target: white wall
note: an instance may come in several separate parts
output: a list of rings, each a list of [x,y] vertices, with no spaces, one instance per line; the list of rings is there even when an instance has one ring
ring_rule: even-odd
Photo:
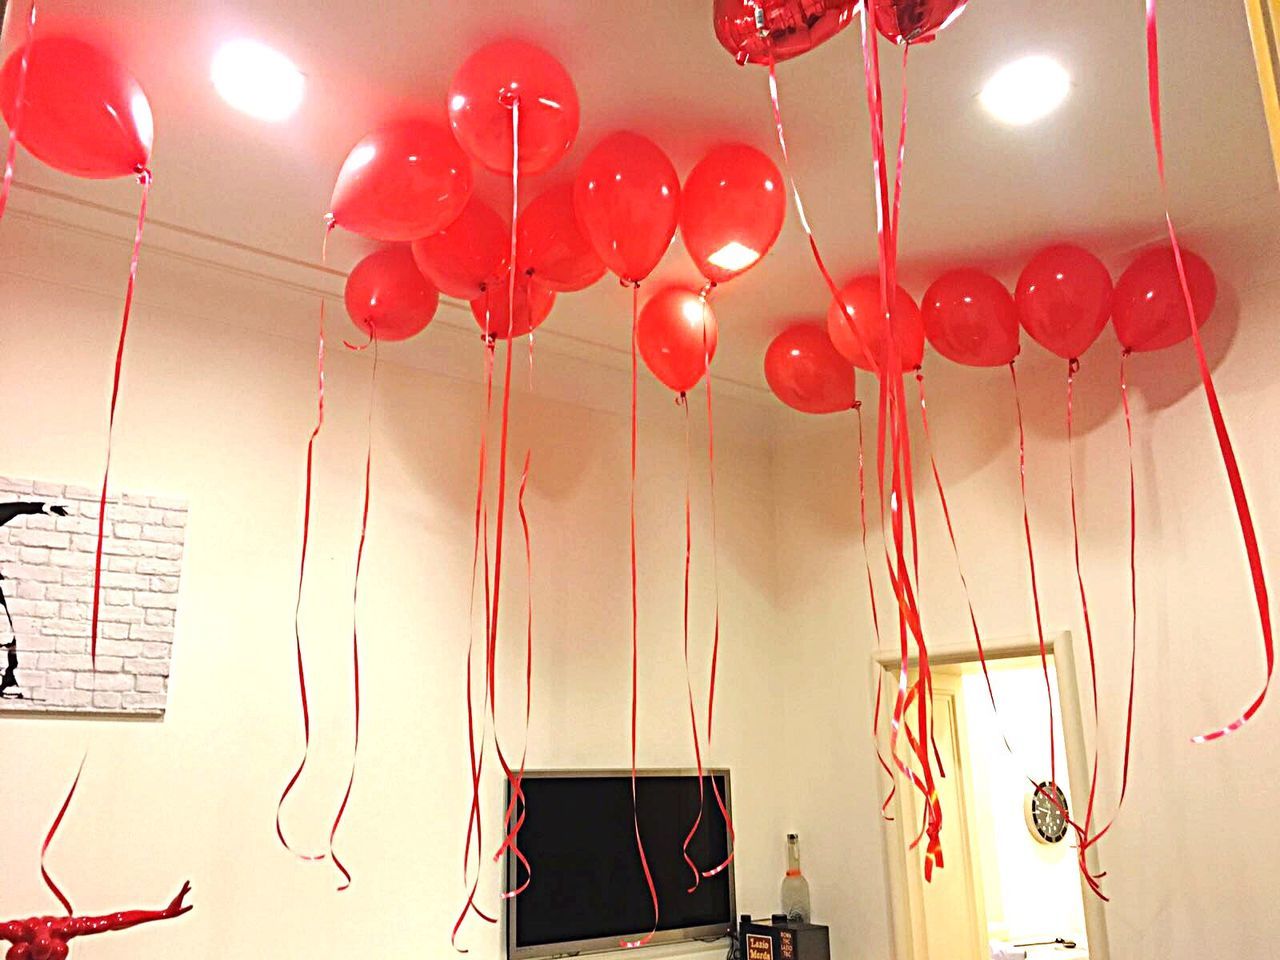
[[[1102,843],[1112,957],[1173,959],[1269,955],[1277,926],[1270,867],[1280,852],[1271,812],[1279,769],[1280,702],[1272,702],[1248,729],[1222,743],[1194,747],[1188,738],[1232,719],[1257,692],[1263,668],[1251,588],[1229,496],[1189,345],[1132,361],[1139,496],[1139,675],[1133,773],[1127,805],[1116,828]],[[796,415],[785,423],[775,454],[781,616],[798,674],[811,695],[787,702],[791,740],[805,749],[805,763],[828,770],[829,789],[807,793],[801,829],[818,836],[851,838],[814,866],[814,913],[832,918],[841,956],[880,957],[888,954],[885,886],[877,837],[878,773],[867,730],[871,628],[856,537],[855,426],[851,415],[816,421]],[[990,637],[1027,637],[1034,632],[1018,496],[1016,440],[1008,371],[963,369],[932,356],[926,360],[932,428],[980,625]],[[1204,333],[1249,490],[1274,590],[1280,511],[1274,479],[1280,471],[1280,449],[1274,441],[1279,390],[1276,304],[1280,301],[1276,197],[1223,199],[1224,222],[1193,224],[1186,239],[1217,267],[1220,305]],[[1077,387],[1077,475],[1082,487],[1082,537],[1104,702],[1102,811],[1115,804],[1128,662],[1128,489],[1117,381],[1119,351],[1109,331],[1085,358]],[[1019,366],[1028,421],[1028,479],[1046,630],[1068,629],[1083,637],[1071,559],[1063,415],[1065,363],[1026,343]],[[971,637],[945,529],[917,442],[925,630],[935,642],[963,644]],[[878,578],[885,616],[889,586]],[[1083,652],[1079,689],[1088,690]]]
[[[356,881],[340,896],[330,867],[299,865],[277,846],[272,824],[275,801],[301,750],[291,622],[297,567],[303,447],[313,417],[314,292],[164,251],[171,233],[156,225],[144,255],[117,427],[113,477],[119,488],[180,496],[190,504],[168,716],[162,724],[0,719],[0,764],[7,772],[1,834],[0,914],[24,916],[57,909],[38,878],[38,849],[84,749],[90,753],[80,791],[49,856],[50,869],[83,912],[163,904],[190,877],[196,910],[182,922],[95,942],[97,957],[443,956],[463,895],[460,860],[469,794],[462,695],[475,455],[480,408],[479,345],[468,314],[445,309],[417,347],[384,353],[374,417],[374,490],[361,599],[365,719],[359,775],[338,845]],[[548,333],[539,346],[538,372],[548,394],[573,394],[577,404],[521,394],[515,398],[512,461],[532,442],[535,468],[528,497],[536,555],[536,664],[530,766],[622,767],[628,764],[627,377],[623,371],[580,364]],[[0,457],[8,474],[92,485],[101,469],[110,360],[127,266],[129,226],[107,223],[115,242],[22,213],[22,204],[0,224],[0,295],[4,332],[0,357]],[[716,742],[708,761],[733,767],[740,904],[757,914],[773,908],[783,867],[784,801],[775,778],[785,686],[777,680],[770,452],[753,405],[727,398],[718,407],[720,566],[723,630]],[[342,788],[350,747],[349,659],[351,596],[370,356],[348,354],[331,337],[328,421],[318,447],[316,519],[304,614],[315,723],[314,759],[287,810],[288,832],[307,847],[321,844]],[[679,629],[684,452],[679,413],[665,393],[647,385],[643,395],[640,487],[642,643],[641,765],[691,765]],[[501,668],[503,733],[516,744],[525,574],[512,511]],[[704,690],[711,632],[706,487],[700,473],[696,489],[695,683]],[[500,956],[498,930],[472,925],[465,939],[479,958]],[[485,784],[494,838],[500,779]],[[483,903],[496,910],[497,872],[487,878]],[[331,334],[344,330],[340,308],[331,313]],[[630,305],[620,289],[618,323]]]
[[[1025,823],[1024,803],[1029,791],[1028,776],[1049,781],[1051,765],[1044,677],[1039,660],[992,664],[989,673],[1000,715],[994,713],[982,671],[969,669],[962,676],[966,777],[973,802],[969,808],[977,844],[989,938],[1011,942],[1027,942],[1062,938],[1084,943],[1086,939],[1078,869],[1072,835],[1058,844],[1043,844],[1034,839]],[[1056,666],[1051,661],[1049,671],[1055,722],[1053,732],[1056,781],[1068,797],[1076,796],[1068,774],[1057,688]],[[1072,810],[1077,819],[1084,813]]]

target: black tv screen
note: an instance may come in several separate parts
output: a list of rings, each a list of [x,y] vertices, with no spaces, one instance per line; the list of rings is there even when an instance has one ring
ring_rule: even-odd
[[[620,942],[646,935],[653,927],[653,906],[635,844],[630,772],[576,772],[528,772],[523,783],[527,818],[519,834],[519,848],[531,864],[531,883],[520,895],[507,901],[508,956],[515,959],[617,949]],[[698,775],[681,771],[645,771],[637,779],[639,826],[659,899],[660,917],[655,943],[726,936],[732,925],[735,907],[732,864],[712,878],[701,878],[692,894],[693,875],[682,854],[683,843],[699,812]],[[689,857],[704,871],[725,862],[731,849],[727,826],[711,788],[713,778],[729,808],[729,779],[727,770],[707,771],[703,779],[702,824],[688,847]],[[525,880],[524,870],[508,857],[508,889]]]

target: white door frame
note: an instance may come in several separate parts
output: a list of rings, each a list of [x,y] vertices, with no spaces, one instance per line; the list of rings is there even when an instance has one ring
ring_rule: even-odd
[[[1062,726],[1072,796],[1070,800],[1073,809],[1083,809],[1086,804],[1090,772],[1072,634],[1066,630],[1045,635],[1045,651],[1054,655]],[[899,836],[903,828],[901,822],[882,822],[882,836],[889,890],[888,905],[894,960],[912,960],[911,920],[905,868],[900,861],[903,845]],[[1091,960],[1110,960],[1104,902],[1090,891],[1082,878],[1081,885],[1085,922]],[[1031,636],[983,641],[984,653],[988,661],[1040,656],[1039,642]],[[970,643],[930,645],[929,658],[931,665],[964,664],[978,661],[976,647]],[[881,671],[895,675],[900,666],[900,653],[887,649],[873,652],[871,659],[877,683],[882,681]],[[1094,844],[1086,853],[1086,864],[1095,875],[1100,871],[1099,844]],[[916,656],[911,656],[909,666],[916,666]]]

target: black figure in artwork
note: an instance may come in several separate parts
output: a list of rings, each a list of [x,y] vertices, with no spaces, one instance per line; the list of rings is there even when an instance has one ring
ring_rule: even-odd
[[[23,695],[19,689],[16,674],[18,664],[17,653],[17,639],[12,618],[3,589],[3,581],[9,579],[0,574],[0,606],[4,609],[10,632],[10,641],[0,646],[6,653],[5,665],[0,680],[0,699],[22,699]],[[9,502],[0,504],[0,526],[4,526],[17,517],[25,515],[43,514],[61,516],[67,516],[66,507],[39,502]]]

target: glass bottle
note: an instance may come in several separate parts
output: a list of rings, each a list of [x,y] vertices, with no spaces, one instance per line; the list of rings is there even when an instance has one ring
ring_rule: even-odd
[[[787,868],[781,886],[781,909],[790,921],[809,922],[811,918],[811,911],[809,885],[801,871],[797,834],[792,833],[787,835]]]

